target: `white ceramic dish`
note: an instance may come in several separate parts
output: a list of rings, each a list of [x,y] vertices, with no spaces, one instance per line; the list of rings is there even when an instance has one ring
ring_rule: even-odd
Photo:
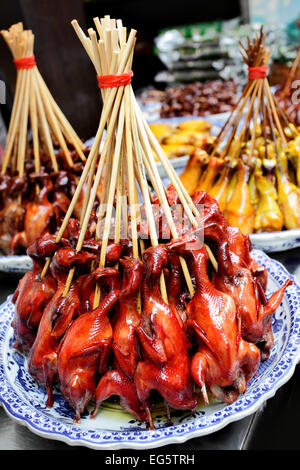
[[[297,229],[280,231],[281,232],[268,232],[251,234],[250,237],[254,248],[260,249],[266,252],[275,252],[284,251],[300,247],[300,228]]]
[[[0,271],[2,272],[13,273],[21,273],[19,274],[25,273],[32,268],[32,261],[30,257],[26,255],[22,255],[18,256],[17,255],[13,256],[0,256]]]
[[[200,407],[192,415],[186,412],[176,412],[172,414],[173,426],[166,427],[166,418],[163,408],[158,410],[155,415],[156,430],[151,431],[145,430],[145,425],[135,420],[115,404],[107,402],[102,405],[95,419],[91,420],[87,413],[83,416],[80,424],[73,424],[74,413],[58,391],[54,395],[54,406],[50,408],[45,407],[46,391],[36,383],[27,371],[27,359],[13,349],[13,333],[11,322],[14,307],[9,298],[0,308],[0,400],[8,415],[21,424],[25,425],[33,432],[45,438],[61,440],[71,445],[79,445],[97,449],[113,449],[128,448],[142,450],[182,442],[217,431],[232,422],[243,418],[253,413],[268,399],[291,377],[300,358],[300,286],[295,283],[288,287],[281,305],[274,314],[273,327],[275,342],[270,358],[260,365],[257,375],[250,381],[246,393],[231,405],[216,402],[206,407]],[[254,250],[253,255],[256,260],[267,268],[269,274],[268,289],[269,294],[277,289],[291,276],[281,264],[271,259],[260,251]]]

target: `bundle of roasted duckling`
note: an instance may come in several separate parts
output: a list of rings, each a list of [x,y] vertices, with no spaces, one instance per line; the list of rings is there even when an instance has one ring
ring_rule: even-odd
[[[52,388],[56,384],[75,412],[75,420],[79,421],[89,403],[94,403],[93,418],[102,402],[112,396],[118,396],[122,407],[139,420],[144,421],[153,429],[151,413],[159,396],[164,402],[170,420],[169,409],[194,411],[202,399],[206,405],[212,398],[231,403],[246,391],[248,382],[257,372],[260,362],[268,358],[273,345],[272,316],[281,301],[290,280],[266,299],[267,271],[252,258],[250,240],[236,228],[229,227],[214,199],[205,192],[197,192],[193,198],[194,203],[204,208],[196,228],[183,231],[180,238],[167,240],[155,246],[146,246],[141,259],[133,258],[132,243],[128,240],[108,243],[105,267],[93,267],[100,253],[101,241],[95,241],[92,223],[87,231],[80,251],[75,250],[80,231],[78,220],[70,219],[59,243],[53,235],[46,234],[35,241],[26,251],[33,261],[33,269],[22,278],[14,295],[15,311],[13,322],[15,346],[19,351],[28,352],[28,364],[31,375],[48,389],[47,407],[53,404]],[[189,295],[178,256],[186,258],[194,288],[194,295]],[[76,266],[76,273],[68,293],[63,295],[69,270]],[[168,301],[164,301],[160,289],[160,278],[163,272],[166,280]],[[210,248],[219,264],[217,272],[212,267],[206,246]],[[96,283],[100,286],[101,294],[99,305],[93,309]],[[52,257],[50,268],[45,276],[40,278],[47,257]],[[174,188],[168,188],[169,201],[174,202]]]
[[[279,231],[284,228],[289,229],[300,228],[300,130],[291,123],[271,92],[266,75],[267,63],[269,52],[265,48],[265,37],[262,30],[260,36],[248,42],[248,49],[244,49],[244,57],[249,69],[249,80],[233,112],[221,130],[212,146],[194,150],[180,178],[190,194],[200,190],[208,191],[218,202],[229,224],[240,228],[244,234],[256,232]]]
[[[17,72],[16,87],[13,105],[1,170],[0,183],[0,250],[6,254],[20,254],[42,233],[55,230],[69,205],[78,177],[82,172],[85,153],[89,151],[83,144],[53,98],[38,69],[33,52],[34,36],[30,30],[24,30],[22,23],[17,23],[7,31],[3,30],[1,33],[12,53]]]
[[[75,158],[73,167],[61,164],[60,169],[56,172],[46,163],[40,167],[40,171],[36,174],[33,163],[29,161],[25,164],[25,171],[22,178],[10,170],[5,174],[0,176],[0,250],[6,254],[23,254],[36,238],[45,232],[53,233],[60,224],[69,206],[77,185],[78,176],[82,171],[82,161],[75,162]],[[81,199],[76,205],[74,216],[80,219],[82,203]]]
[[[72,167],[68,166],[61,152],[57,152],[57,159],[60,163],[58,171],[54,171],[46,160],[40,167],[40,171],[36,173],[33,163],[29,160],[25,164],[25,170],[23,178],[9,170],[5,174],[0,176],[0,250],[6,254],[24,254],[33,241],[45,232],[54,233],[59,226],[68,208],[77,186],[78,178],[82,171],[83,163],[75,151],[69,151],[73,156],[74,163]],[[82,211],[83,192],[74,209],[74,217],[80,219]],[[96,202],[95,207],[99,204],[99,197]],[[88,152],[88,146],[83,151]],[[99,185],[99,196],[101,189],[101,185]]]

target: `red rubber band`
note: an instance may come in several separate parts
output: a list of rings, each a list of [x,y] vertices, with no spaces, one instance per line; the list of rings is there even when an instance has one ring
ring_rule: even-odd
[[[260,66],[256,67],[248,67],[248,76],[249,80],[252,80],[261,78],[265,78],[267,75],[268,67],[266,66]]]
[[[125,86],[130,84],[133,74],[133,72],[131,71],[126,73],[121,74],[103,75],[102,76],[98,75],[97,74],[98,85],[99,83],[99,88],[111,88],[116,87]]]
[[[35,57],[33,54],[32,56],[20,58],[13,61],[15,65],[17,70],[22,69],[28,69],[34,67],[36,64]]]

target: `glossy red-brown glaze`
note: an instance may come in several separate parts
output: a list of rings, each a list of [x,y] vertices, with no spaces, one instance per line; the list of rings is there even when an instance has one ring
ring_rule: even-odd
[[[69,326],[73,318],[81,314],[81,305],[78,293],[78,284],[73,281],[68,292],[65,296],[64,291],[69,267],[81,265],[96,258],[95,256],[86,252],[76,252],[71,248],[61,248],[57,252],[53,259],[51,266],[51,271],[57,282],[57,289],[53,297],[47,305],[40,322],[36,338],[30,350],[28,362],[30,373],[42,384],[46,385],[48,395],[47,406],[51,406],[53,402],[52,389],[54,383],[57,379],[57,361],[59,345],[62,337]]]
[[[162,272],[167,263],[168,256],[166,248],[162,246],[148,248],[143,255],[145,270],[145,278],[142,286],[143,304],[141,323],[137,330],[143,351],[144,360],[138,363],[135,378],[139,398],[149,414],[148,401],[152,390],[157,390],[169,406],[175,409],[194,409],[197,404],[197,398],[194,392],[190,372],[190,363],[188,353],[189,342],[183,328],[179,315],[174,313],[174,309],[164,302],[160,293],[159,280]]]
[[[27,252],[33,261],[33,268],[25,274],[19,283],[18,287],[13,296],[12,301],[15,305],[14,319],[12,323],[14,330],[15,340],[14,347],[22,351],[28,350],[32,345],[43,313],[48,303],[55,293],[57,285],[56,280],[50,271],[41,279],[41,274],[45,261],[46,256],[50,256],[58,249],[53,236],[49,236],[37,240],[28,248]]]
[[[198,351],[192,359],[191,370],[193,378],[202,391],[203,397],[207,402],[205,385],[207,385],[215,396],[223,401],[230,403],[236,399],[240,393],[244,393],[249,379],[256,373],[260,359],[260,351],[256,346],[243,340],[241,336],[241,322],[233,300],[230,296],[216,289],[210,280],[207,273],[208,254],[205,248],[197,238],[188,238],[176,241],[169,245],[169,249],[185,256],[192,256],[196,280],[196,288],[194,296],[187,306],[188,320],[188,325],[195,332],[198,343]]]
[[[25,209],[26,211],[24,221],[24,230],[15,234],[11,241],[11,249],[14,253],[20,247],[26,248],[30,245],[43,233],[48,229],[49,224],[51,217],[53,214],[53,205],[48,198],[49,192],[53,190],[53,185],[49,177],[43,177],[43,186],[34,199],[34,200],[27,203]]]
[[[96,406],[93,414],[94,416],[101,402],[113,395],[119,396],[121,406],[143,422],[146,418],[146,413],[138,397],[135,384],[133,379],[139,358],[138,339],[136,334],[136,330],[140,320],[140,316],[137,309],[137,292],[141,284],[143,273],[142,261],[126,257],[120,261],[123,267],[123,277],[122,288],[119,300],[119,311],[118,316],[113,328],[113,340],[112,344],[113,352],[113,362],[114,370],[106,372],[97,385],[96,394]]]
[[[58,364],[58,371],[61,389],[63,394],[75,411],[75,421],[79,421],[82,414],[88,402],[94,395],[96,388],[96,383],[97,373],[104,373],[107,369],[107,365],[111,347],[113,333],[112,328],[108,314],[118,299],[120,290],[119,272],[113,268],[98,268],[90,274],[100,281],[101,287],[107,288],[107,294],[101,293],[101,300],[99,306],[93,310],[84,313],[74,321],[68,330],[62,342],[59,353]]]

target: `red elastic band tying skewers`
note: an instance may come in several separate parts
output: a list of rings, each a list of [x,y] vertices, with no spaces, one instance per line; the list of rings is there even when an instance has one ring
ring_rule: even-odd
[[[248,76],[249,80],[257,79],[261,78],[265,78],[267,75],[268,67],[266,66],[259,66],[255,67],[248,67]]]
[[[31,56],[25,57],[17,59],[16,59],[13,61],[15,65],[17,70],[22,69],[28,69],[33,67],[36,65],[35,56],[33,55]]]
[[[125,73],[121,74],[101,75],[103,76],[97,75],[98,85],[99,83],[99,88],[110,88],[123,86],[128,85],[131,83],[132,75],[133,77],[133,73],[132,71]]]

